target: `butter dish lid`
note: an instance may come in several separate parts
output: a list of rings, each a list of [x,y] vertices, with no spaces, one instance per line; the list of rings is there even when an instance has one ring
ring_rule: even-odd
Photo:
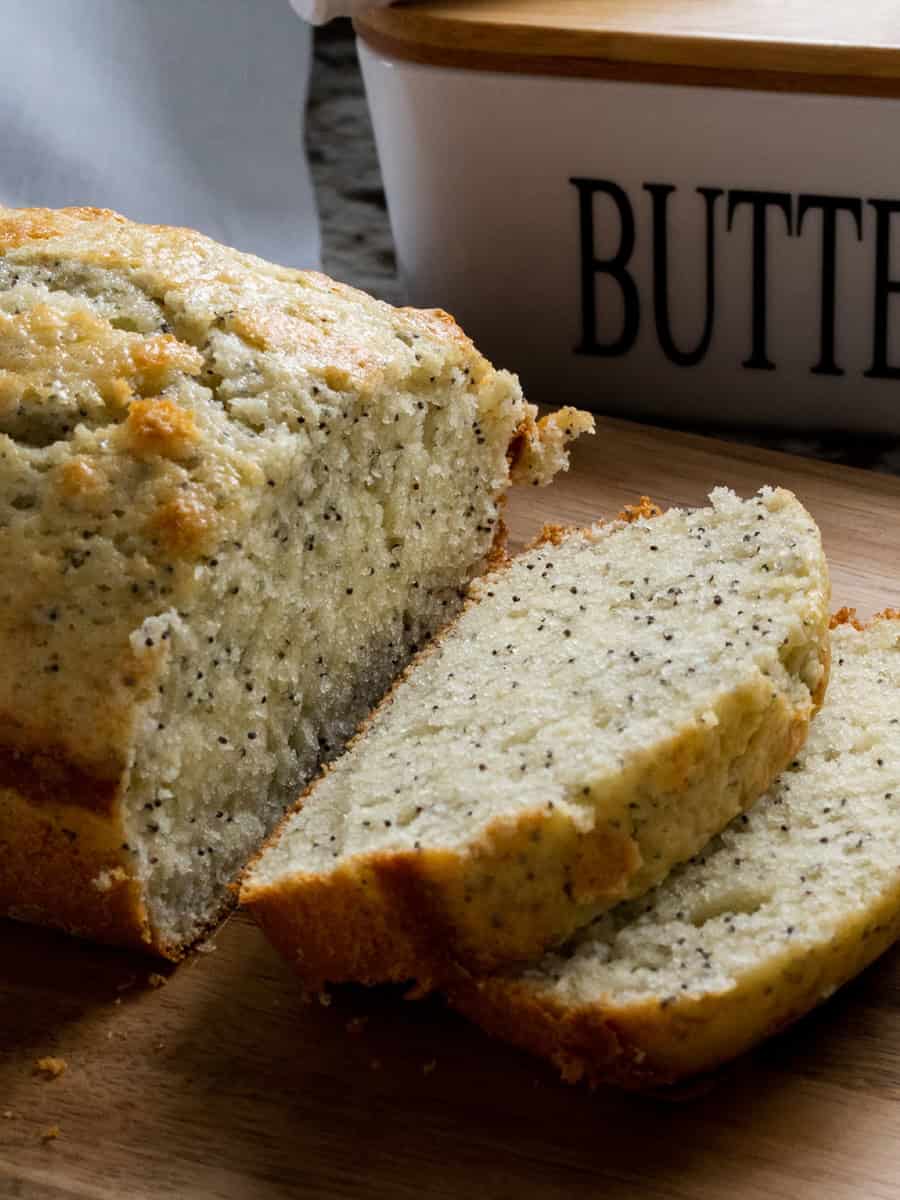
[[[558,74],[700,83],[768,89],[900,95],[900,4],[895,0],[693,0],[432,0],[367,12],[356,20],[357,33],[371,46],[391,57],[438,65],[529,74]]]

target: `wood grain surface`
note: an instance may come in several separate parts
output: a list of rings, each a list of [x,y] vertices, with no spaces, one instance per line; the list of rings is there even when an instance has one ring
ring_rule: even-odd
[[[759,88],[895,95],[900,85],[900,18],[895,0],[871,0],[864,4],[843,0],[499,0],[429,0],[425,2],[368,12],[356,20],[357,31],[374,47],[399,58],[474,69],[565,74]]]
[[[270,1200],[292,1197],[470,1200],[636,1200],[896,1200],[900,1195],[900,953],[893,951],[808,1019],[703,1085],[669,1098],[642,1098],[564,1086],[546,1066],[489,1039],[432,1000],[410,1003],[395,989],[339,989],[329,1002],[305,1001],[295,980],[244,914],[235,915],[198,954],[176,969],[16,924],[0,922],[0,1197],[4,1200],[175,1200]],[[509,505],[514,539],[529,539],[544,520],[581,523],[612,512],[644,491],[663,504],[700,502],[711,486],[725,481],[745,493],[768,481],[796,489],[820,522],[833,563],[835,602],[855,602],[864,614],[900,600],[900,480],[605,420],[569,475],[547,491],[528,490]],[[35,1061],[46,1055],[65,1059],[66,1073],[51,1081],[34,1074]]]

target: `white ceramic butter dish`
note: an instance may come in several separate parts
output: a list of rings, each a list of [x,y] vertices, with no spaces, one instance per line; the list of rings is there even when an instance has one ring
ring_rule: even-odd
[[[600,411],[687,422],[900,432],[900,9],[895,2],[733,0],[455,0],[374,11],[356,23],[401,270],[412,303],[449,309],[494,360],[519,372],[531,397],[543,402],[574,402]]]

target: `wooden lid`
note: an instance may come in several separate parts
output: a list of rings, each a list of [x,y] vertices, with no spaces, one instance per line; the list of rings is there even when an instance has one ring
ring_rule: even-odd
[[[391,57],[447,66],[526,73],[574,75],[787,90],[900,96],[900,0],[444,0],[370,11],[356,21],[357,31],[366,42]]]

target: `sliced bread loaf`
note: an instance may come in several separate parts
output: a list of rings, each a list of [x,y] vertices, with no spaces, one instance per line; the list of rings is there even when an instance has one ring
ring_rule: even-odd
[[[323,758],[335,753],[420,643],[459,607],[463,588],[498,549],[500,504],[512,472],[527,481],[545,481],[565,463],[564,442],[592,419],[565,409],[538,426],[513,376],[493,370],[446,314],[397,310],[317,274],[287,270],[223,247],[191,231],[141,226],[100,210],[0,210],[0,825],[0,912],[175,955],[210,923],[230,896],[229,885]]]
[[[712,506],[550,536],[474,588],[472,602],[448,632],[414,666],[343,757],[312,787],[244,879],[243,900],[309,983],[417,979],[424,987],[450,973],[457,962],[476,971],[535,955],[611,905],[650,888],[762,793],[800,747],[827,678],[828,578],[819,533],[811,517],[790,492],[768,489],[746,501],[721,488],[712,495]]]
[[[900,621],[889,615],[863,630],[846,623],[834,632],[832,678],[826,703],[814,722],[806,746],[766,797],[644,899],[619,906],[587,927],[562,950],[519,972],[456,984],[454,1004],[490,1031],[551,1059],[569,1080],[614,1081],[630,1086],[665,1083],[711,1069],[807,1012],[883,952],[900,934]]]

